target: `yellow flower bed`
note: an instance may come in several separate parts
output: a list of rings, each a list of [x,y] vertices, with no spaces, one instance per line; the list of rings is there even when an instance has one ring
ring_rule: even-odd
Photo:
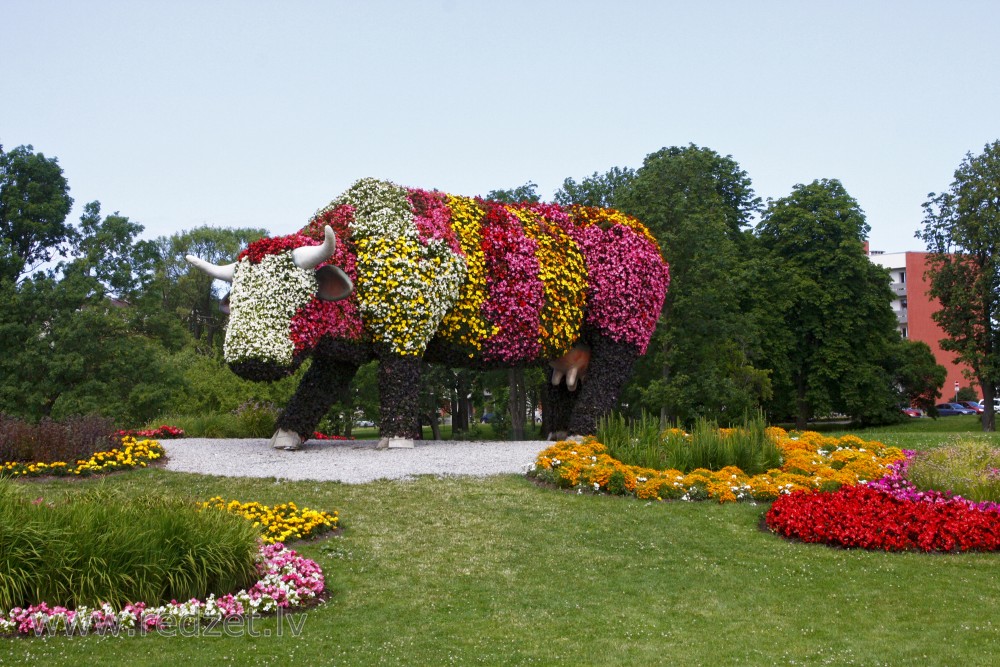
[[[147,466],[151,462],[160,458],[165,454],[162,446],[155,440],[146,439],[137,441],[133,436],[124,436],[121,442],[121,446],[108,451],[96,452],[87,459],[78,460],[71,464],[67,462],[58,462],[44,463],[4,462],[0,467],[0,477],[33,477],[50,475],[65,476],[77,475],[82,476]]]
[[[199,509],[213,508],[226,511],[242,516],[261,528],[263,542],[267,544],[281,543],[294,539],[303,539],[315,536],[323,532],[336,529],[339,524],[339,515],[337,511],[330,513],[305,507],[299,509],[293,501],[271,507],[255,502],[242,503],[236,500],[226,501],[218,495],[206,501],[197,504]]]
[[[556,443],[539,454],[531,475],[564,488],[630,495],[643,499],[670,499],[693,500],[710,498],[723,502],[746,500],[768,501],[798,489],[832,489],[882,477],[887,465],[905,458],[901,450],[876,441],[866,441],[852,435],[835,438],[812,432],[790,434],[782,429],[773,427],[767,430],[783,452],[784,462],[781,467],[751,477],[735,466],[715,471],[697,469],[686,474],[676,470],[658,470],[629,465],[611,457],[603,444],[590,437],[581,443],[566,441]]]

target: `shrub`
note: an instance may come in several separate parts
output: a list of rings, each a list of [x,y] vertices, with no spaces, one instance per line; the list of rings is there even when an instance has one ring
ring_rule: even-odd
[[[271,403],[251,400],[244,403],[234,410],[241,433],[240,437],[261,438],[269,437],[275,432],[278,413],[278,409]]]
[[[45,417],[37,425],[0,413],[0,461],[41,462],[51,463],[56,461],[73,462],[79,459],[86,459],[96,452],[109,450],[116,446],[115,431],[111,420],[97,415],[72,417],[59,422]]]
[[[140,600],[152,604],[230,592],[245,588],[256,580],[257,529],[248,521],[225,512],[199,512],[194,503],[152,495],[132,497],[98,488],[66,502],[29,501],[11,482],[0,481],[0,610],[43,602],[71,607],[94,606],[106,601],[116,607]]]
[[[698,419],[689,435],[678,428],[671,428],[661,432],[657,418],[644,414],[639,420],[629,423],[622,416],[612,415],[599,424],[597,437],[608,449],[611,456],[625,463],[658,470],[673,469],[686,473],[700,468],[717,471],[732,465],[751,475],[765,472],[782,465],[782,454],[776,442],[767,432],[767,425],[762,415],[744,419],[742,425],[733,429],[720,429],[714,421]]]
[[[159,421],[166,421],[182,430],[187,437],[198,438],[236,438],[243,437],[242,427],[237,416],[231,413],[207,412],[202,414],[192,415],[171,415],[165,416]]]
[[[907,479],[918,489],[926,491],[933,490],[953,493],[974,501],[1000,502],[1000,451],[986,442],[970,439],[964,439],[936,449],[916,454],[909,463],[906,474]]]

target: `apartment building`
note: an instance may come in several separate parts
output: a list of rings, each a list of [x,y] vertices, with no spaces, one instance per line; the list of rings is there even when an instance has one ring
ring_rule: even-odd
[[[943,400],[955,400],[956,387],[972,386],[980,396],[979,387],[963,376],[966,365],[955,363],[955,355],[941,349],[939,341],[946,335],[931,317],[939,307],[938,303],[926,294],[930,286],[925,277],[928,252],[903,252],[887,253],[879,251],[870,251],[866,242],[865,247],[871,261],[889,270],[891,278],[891,288],[895,297],[892,303],[898,322],[898,329],[902,337],[924,342],[929,345],[938,363],[947,369],[947,378],[942,390]]]

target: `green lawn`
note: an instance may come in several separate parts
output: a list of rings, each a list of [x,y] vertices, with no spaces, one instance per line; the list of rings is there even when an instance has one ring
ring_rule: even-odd
[[[1000,578],[996,574],[999,556],[986,554],[940,555],[871,553],[789,543],[757,529],[766,505],[695,503],[648,503],[624,498],[585,496],[539,488],[522,477],[421,479],[360,485],[229,479],[145,469],[100,480],[33,482],[37,494],[51,500],[100,483],[132,493],[148,492],[204,499],[215,495],[270,504],[292,500],[301,506],[340,510],[345,529],[342,536],[296,547],[323,566],[332,598],[307,614],[301,636],[275,636],[274,618],[254,627],[270,637],[128,638],[65,638],[10,640],[0,653],[0,663],[77,664],[372,664],[523,664],[846,665],[989,665],[1000,647]],[[885,439],[915,434],[902,428],[880,434]],[[923,432],[925,447],[948,435]]]
[[[970,438],[985,439],[993,442],[1000,448],[1000,433],[983,433],[979,416],[967,415],[960,415],[935,419],[925,418],[913,418],[894,426],[846,431],[830,431],[829,435],[841,435],[845,433],[854,433],[866,439],[876,439],[888,444],[910,449],[924,449],[938,446],[956,438]]]

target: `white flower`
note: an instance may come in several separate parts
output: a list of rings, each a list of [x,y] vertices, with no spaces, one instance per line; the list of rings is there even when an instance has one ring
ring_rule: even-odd
[[[234,274],[230,303],[230,316],[224,346],[224,356],[227,362],[241,361],[250,359],[273,362],[283,366],[291,365],[295,346],[289,336],[292,316],[312,299],[318,287],[314,271],[303,269],[294,264],[290,251],[275,255],[267,255],[256,265],[245,258],[237,264]]]

